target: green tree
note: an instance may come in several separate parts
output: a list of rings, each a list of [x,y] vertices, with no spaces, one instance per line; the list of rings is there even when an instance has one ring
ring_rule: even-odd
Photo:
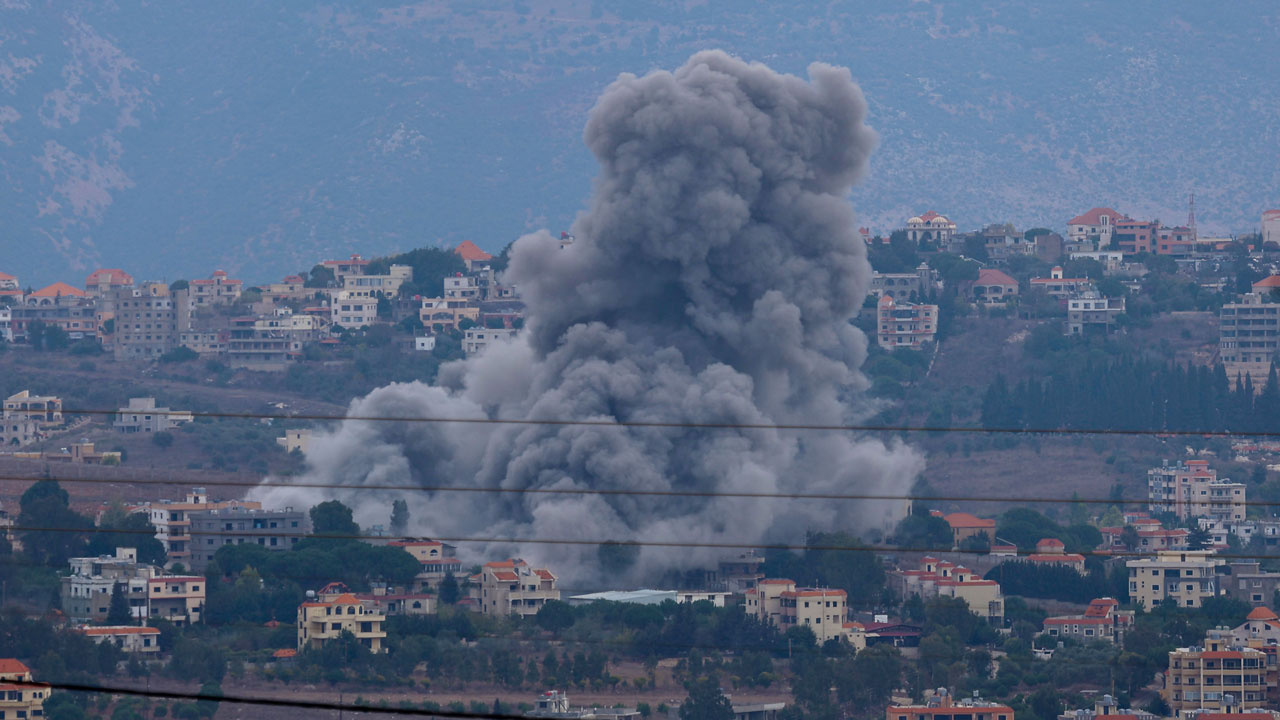
[[[440,604],[445,605],[452,605],[457,603],[460,598],[460,589],[457,581],[452,571],[447,571],[445,576],[440,583],[438,589],[438,596]]]
[[[106,625],[118,626],[131,624],[132,619],[129,604],[125,596],[122,583],[115,583],[112,588],[106,621]]]
[[[688,687],[689,694],[679,709],[680,720],[733,720],[734,714],[730,700],[723,695],[718,684],[712,676],[704,676],[691,682]]]
[[[90,535],[86,552],[90,555],[112,555],[118,547],[130,547],[136,549],[139,562],[156,565],[163,565],[167,558],[164,546],[156,537],[156,529],[145,513],[114,512],[109,509],[103,516],[97,530]]]
[[[361,532],[360,526],[354,522],[352,509],[335,499],[317,504],[309,510],[314,535],[327,535],[349,537],[359,536]]]
[[[410,520],[410,513],[407,502],[402,499],[398,499],[393,502],[392,511],[390,519],[390,528],[392,533],[396,535],[403,535],[407,532]]]
[[[573,608],[563,601],[552,600],[545,603],[539,610],[536,616],[537,623],[545,629],[555,632],[564,630],[572,626],[575,621],[575,614]]]
[[[86,536],[93,526],[92,521],[70,509],[68,495],[55,480],[40,480],[33,484],[21,497],[18,525],[23,528],[23,539],[24,553],[36,564],[48,567],[60,568],[66,564],[68,558],[83,553],[86,546]]]

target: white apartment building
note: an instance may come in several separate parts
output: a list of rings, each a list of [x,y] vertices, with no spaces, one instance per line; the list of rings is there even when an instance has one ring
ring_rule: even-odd
[[[355,329],[375,324],[377,320],[377,311],[378,301],[376,297],[355,295],[345,290],[334,295],[331,306],[331,324],[350,329]]]
[[[1087,290],[1069,296],[1066,329],[1067,335],[1081,335],[1090,332],[1110,333],[1116,323],[1117,316],[1126,310],[1125,298],[1109,298],[1096,291]]]
[[[1234,378],[1232,365],[1259,364],[1263,378],[1280,348],[1280,303],[1270,302],[1271,298],[1268,294],[1255,292],[1243,295],[1240,302],[1224,304],[1219,312],[1219,356],[1228,367],[1229,377]],[[1259,379],[1255,374],[1255,383]]]
[[[7,305],[0,308],[0,340],[10,343],[13,343],[12,324],[12,311]]]
[[[210,502],[205,488],[195,488],[187,494],[183,502],[171,502],[167,500],[156,503],[150,502],[131,508],[131,512],[146,513],[151,524],[156,527],[156,538],[164,545],[169,562],[190,563],[191,549],[191,513],[230,508],[261,509],[261,502],[235,500],[216,502]]]
[[[64,611],[71,620],[79,622],[100,622],[108,616],[113,588],[119,584],[129,607],[131,617],[141,622],[149,618],[162,618],[180,626],[201,621],[205,599],[204,577],[164,575],[159,568],[138,562],[135,548],[117,548],[114,556],[69,558],[70,574],[62,579],[61,597]]]
[[[543,568],[532,568],[522,559],[511,559],[504,561],[486,563],[480,573],[472,577],[471,597],[478,602],[482,613],[486,615],[534,615],[550,600],[560,600],[560,593],[556,586],[557,578],[550,570]]]
[[[1200,607],[1205,599],[1220,595],[1216,568],[1224,565],[1224,561],[1213,556],[1213,551],[1207,550],[1159,551],[1155,558],[1144,558],[1127,561],[1131,601],[1148,609],[1161,605],[1173,604],[1178,607]]]
[[[342,283],[342,289],[352,297],[391,297],[397,295],[402,285],[412,280],[412,267],[405,265],[391,265],[387,274],[379,275],[369,275],[365,274],[344,276]]]
[[[746,613],[753,615],[762,621],[770,623],[784,632],[791,627],[807,627],[813,632],[818,643],[824,643],[830,639],[849,636],[851,631],[847,615],[847,595],[844,590],[820,588],[797,588],[793,580],[786,579],[762,579],[755,587],[745,592]]]
[[[190,411],[179,411],[164,407],[157,407],[155,398],[131,398],[127,407],[120,408],[113,424],[114,429],[123,433],[155,433],[174,429],[194,419]]]
[[[926,304],[915,304],[907,302],[898,302],[888,295],[880,297],[877,309],[877,342],[883,348],[889,350],[904,348],[919,350],[924,344],[935,340],[938,326],[938,306]]]
[[[1244,484],[1217,477],[1216,471],[1209,468],[1206,460],[1187,460],[1148,470],[1149,506],[1152,512],[1174,513],[1179,519],[1208,518],[1219,520],[1225,523],[1241,522],[1245,520],[1246,489]]]
[[[477,327],[464,330],[463,350],[468,357],[480,353],[490,345],[513,337],[517,331],[510,328],[500,328],[496,329],[490,328]]]
[[[1068,241],[1072,243],[1082,243],[1087,242],[1097,249],[1103,249],[1109,247],[1116,223],[1130,219],[1122,214],[1110,208],[1102,207],[1096,207],[1081,215],[1074,217],[1068,221]]]
[[[443,283],[443,294],[446,299],[458,299],[478,301],[484,298],[479,276],[474,275],[465,275],[460,274],[450,277],[445,277]]]

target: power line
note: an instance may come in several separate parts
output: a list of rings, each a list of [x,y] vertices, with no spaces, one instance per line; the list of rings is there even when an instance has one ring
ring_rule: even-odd
[[[534,426],[579,426],[631,428],[681,429],[762,430],[826,431],[835,432],[945,433],[1056,435],[1099,435],[1248,438],[1280,437],[1280,431],[1257,431],[1108,429],[1092,428],[996,428],[964,426],[772,423],[761,423],[563,419],[474,418],[460,417],[349,415],[343,416],[303,413],[290,415],[277,414],[163,410],[147,410],[154,415],[231,419],[392,422]],[[64,409],[63,415],[121,415],[121,410],[87,409]]]
[[[849,552],[961,554],[984,556],[990,555],[989,550],[970,550],[946,547],[915,547],[884,545],[828,545],[773,543],[754,541],[729,542],[685,541],[549,538],[516,538],[477,536],[433,536],[431,540],[454,543],[497,544],[528,544],[582,546],[614,545],[644,547],[783,550],[788,551],[845,551]],[[242,530],[220,530],[187,534],[184,538],[201,537],[255,537],[271,534],[281,537],[313,538],[318,539],[397,542],[422,540],[420,536],[400,536],[327,533],[315,534],[283,532],[268,533],[259,528]],[[96,528],[40,527],[13,525],[7,529],[17,532],[58,532],[82,534],[109,533],[153,536],[145,530],[118,528]],[[1119,551],[1079,550],[1074,554],[1091,557],[1120,558],[1151,558],[1162,552],[1194,552],[1188,550]],[[1227,559],[1275,559],[1274,555],[1214,553],[1213,557]],[[1017,549],[1018,556],[1035,554],[1033,550]]]
[[[52,480],[62,483],[155,485],[163,486],[296,488],[329,489],[357,491],[376,490],[386,491],[569,495],[688,497],[763,499],[970,502],[997,502],[1023,504],[1061,504],[1144,505],[1153,503],[1149,498],[1055,498],[1008,495],[994,496],[964,495],[908,495],[857,493],[799,493],[728,491],[603,489],[593,488],[518,488],[474,486],[375,484],[352,485],[340,483],[302,482],[259,480],[175,480],[132,478],[93,478],[0,476],[0,481],[29,481]],[[1280,507],[1280,501],[1244,500],[1239,504],[1262,507]],[[157,504],[153,507],[162,508],[164,504]]]
[[[455,718],[461,720],[530,720],[529,716],[507,713],[476,713],[445,709],[429,710],[417,708],[397,708],[300,699],[284,699],[219,695],[201,692],[182,692],[94,685],[62,682],[43,682],[11,680],[5,683],[36,689],[50,688],[67,691],[105,693],[116,695],[181,700],[224,702],[266,706],[365,713],[446,718]]]

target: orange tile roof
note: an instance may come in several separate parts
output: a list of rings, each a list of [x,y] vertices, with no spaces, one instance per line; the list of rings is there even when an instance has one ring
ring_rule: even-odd
[[[1273,275],[1253,283],[1253,288],[1276,288],[1280,287],[1280,275]]]
[[[95,286],[105,282],[116,285],[132,285],[134,281],[133,277],[121,269],[115,268],[97,269],[87,277],[85,281],[85,287]]]
[[[953,528],[994,528],[996,523],[994,519],[980,518],[968,513],[958,512],[945,515],[944,520]]]
[[[34,292],[30,297],[56,297],[60,296],[87,297],[85,292],[66,283],[59,281]]]
[[[454,251],[465,260],[472,261],[477,261],[490,260],[493,256],[482,250],[469,240],[465,240]]]
[[[1265,607],[1259,607],[1254,609],[1248,614],[1247,619],[1252,620],[1277,620],[1277,615],[1273,611]]]
[[[978,279],[975,285],[982,286],[992,285],[1013,286],[1017,286],[1017,281],[1013,278],[1000,270],[992,268],[979,269],[979,274]]]
[[[357,605],[361,603],[354,594],[349,593],[345,593],[335,598],[331,603],[334,605]]]
[[[514,581],[518,580],[518,576],[515,572],[503,570],[498,570],[494,572],[495,578],[500,581]]]
[[[283,649],[279,649],[273,652],[272,656],[278,659],[282,659],[296,657],[298,653],[298,651],[294,649],[285,648]]]
[[[11,658],[0,658],[0,673],[9,674],[16,674],[29,673],[30,669],[17,659]]]
[[[17,280],[17,277],[0,271],[0,280]]]
[[[1068,222],[1069,225],[1100,225],[1102,216],[1106,214],[1117,220],[1129,220],[1129,218],[1110,208],[1100,207],[1096,207],[1083,214],[1072,218]]]

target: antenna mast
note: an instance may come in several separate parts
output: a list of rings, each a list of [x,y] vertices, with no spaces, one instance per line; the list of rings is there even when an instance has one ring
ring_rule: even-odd
[[[1187,226],[1191,232],[1192,239],[1199,237],[1196,230],[1195,207],[1195,198],[1194,192],[1190,195],[1189,202],[1189,208]]]

